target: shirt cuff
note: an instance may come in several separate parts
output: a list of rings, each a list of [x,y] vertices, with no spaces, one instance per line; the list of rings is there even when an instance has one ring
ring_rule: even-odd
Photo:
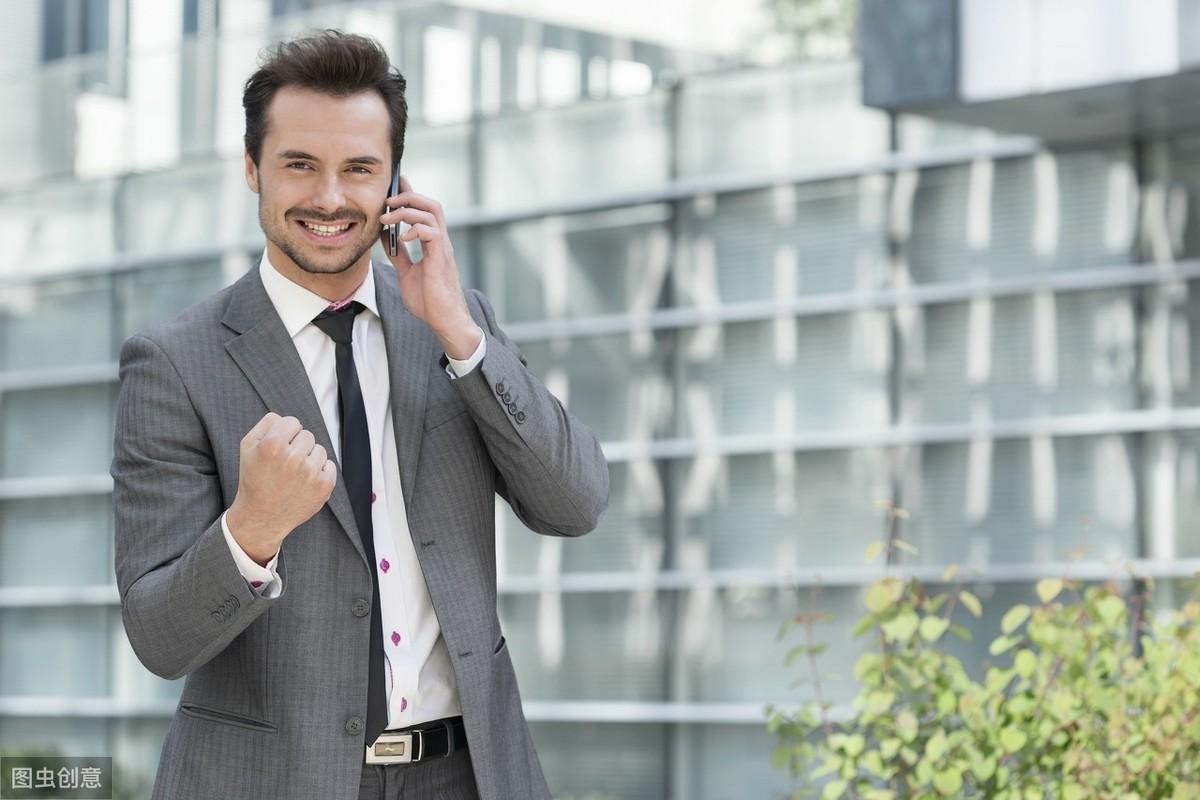
[[[257,563],[247,555],[233,537],[227,524],[225,511],[221,517],[221,525],[225,538],[239,571],[253,590],[258,594],[271,598],[278,597],[282,590],[281,579],[276,569],[279,553],[275,554],[265,567]]]
[[[448,365],[445,370],[451,379],[461,378],[470,373],[484,358],[486,351],[486,337],[480,327],[480,342],[473,354],[464,360],[455,359],[447,356]]]

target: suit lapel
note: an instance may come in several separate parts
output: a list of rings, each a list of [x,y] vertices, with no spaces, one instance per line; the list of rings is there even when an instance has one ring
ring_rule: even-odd
[[[413,495],[422,440],[429,376],[439,357],[439,345],[431,330],[408,311],[403,302],[394,268],[389,265],[377,267],[373,263],[377,299],[382,320],[389,367],[390,399],[405,508],[411,514]]]
[[[336,463],[335,452],[302,361],[262,284],[258,269],[254,267],[236,283],[223,323],[240,335],[226,342],[226,350],[246,376],[269,410],[284,416],[295,416]],[[365,563],[369,567],[355,521],[344,481],[339,479],[327,504]]]

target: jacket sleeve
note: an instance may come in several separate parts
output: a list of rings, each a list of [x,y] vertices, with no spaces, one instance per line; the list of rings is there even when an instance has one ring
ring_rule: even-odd
[[[452,382],[472,414],[497,473],[497,490],[527,527],[539,533],[566,536],[578,536],[594,530],[609,501],[609,475],[607,462],[594,432],[566,410],[529,369],[520,349],[501,331],[487,298],[475,289],[467,291],[468,306],[484,333],[487,345],[483,359],[473,371]]]
[[[254,593],[241,574],[224,537],[220,518],[224,510],[220,482],[208,435],[188,395],[184,382],[163,349],[147,336],[137,335],[124,342],[120,358],[120,388],[116,408],[112,472],[116,576],[125,631],[136,655],[151,672],[170,680],[190,673],[218,654],[277,599]]]

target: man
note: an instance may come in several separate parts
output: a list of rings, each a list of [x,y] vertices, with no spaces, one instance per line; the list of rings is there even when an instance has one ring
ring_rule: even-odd
[[[259,198],[259,217],[268,243],[260,263],[237,282],[170,321],[130,338],[122,348],[114,456],[115,565],[125,628],[138,658],[157,676],[187,678],[164,744],[153,796],[173,800],[448,798],[511,800],[550,797],[524,718],[512,665],[496,614],[494,494],[499,493],[531,530],[571,537],[593,530],[608,501],[607,466],[595,437],[536,380],[480,293],[462,290],[441,206],[402,180],[400,193],[387,197],[392,168],[402,155],[406,113],[404,82],[376,41],[327,31],[279,45],[246,84],[245,180]],[[402,239],[420,242],[422,259],[414,264],[402,245],[388,267],[372,265],[370,248],[393,223],[409,224]]]

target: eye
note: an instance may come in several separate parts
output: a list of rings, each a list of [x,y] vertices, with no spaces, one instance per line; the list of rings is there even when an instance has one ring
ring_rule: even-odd
[[[291,162],[286,165],[288,169],[295,167],[301,167],[306,169],[310,167],[306,162]]]
[[[357,170],[361,174],[370,174],[370,170],[364,167],[358,166],[353,166],[349,169],[352,171]]]

